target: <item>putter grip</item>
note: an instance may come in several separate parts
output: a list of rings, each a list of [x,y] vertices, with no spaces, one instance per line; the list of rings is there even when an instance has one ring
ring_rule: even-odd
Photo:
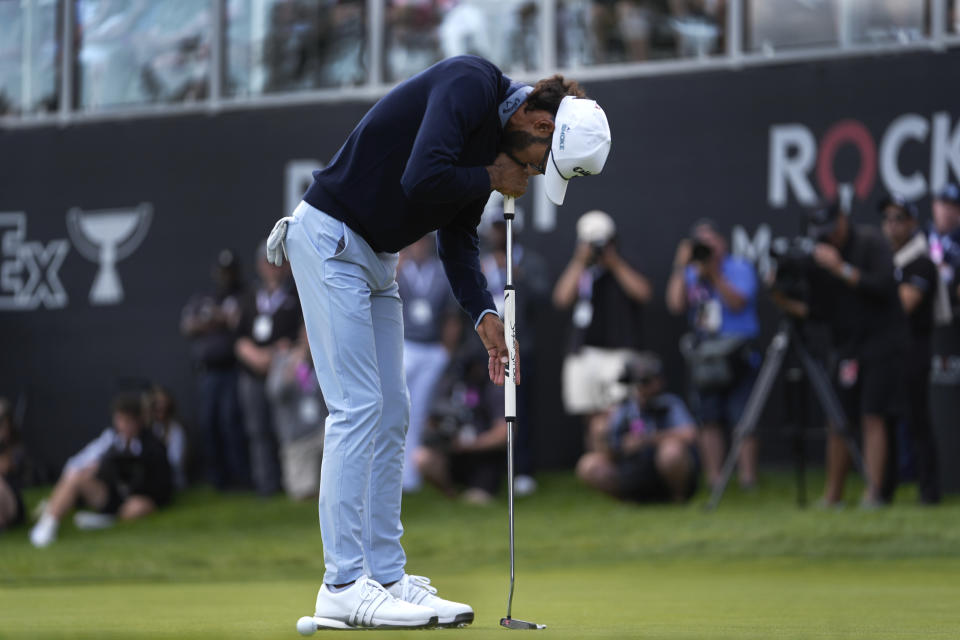
[[[508,351],[508,361],[505,371],[505,417],[508,422],[516,419],[516,380],[515,376],[517,368],[515,314],[516,294],[511,285],[504,290],[504,321],[505,339]]]
[[[504,215],[512,217],[515,213],[515,198],[512,196],[504,196],[503,207]]]

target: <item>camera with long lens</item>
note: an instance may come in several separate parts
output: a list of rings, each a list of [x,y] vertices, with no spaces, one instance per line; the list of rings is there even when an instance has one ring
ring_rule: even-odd
[[[773,287],[791,297],[801,297],[806,290],[808,273],[816,266],[812,255],[818,242],[813,238],[806,236],[778,237],[772,240],[769,249],[769,254],[777,263],[776,274]]]
[[[429,448],[443,450],[447,450],[451,448],[453,442],[457,439],[462,428],[472,420],[472,415],[469,409],[462,404],[450,399],[444,399],[436,402],[431,412],[431,428],[425,430],[422,439],[422,444]]]

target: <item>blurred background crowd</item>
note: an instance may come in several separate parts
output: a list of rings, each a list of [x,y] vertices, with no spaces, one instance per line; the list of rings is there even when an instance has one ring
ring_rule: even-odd
[[[489,58],[510,75],[545,68],[577,68],[655,60],[701,59],[738,53],[766,55],[798,49],[835,48],[926,41],[934,30],[960,34],[960,19],[953,0],[752,0],[732,3],[726,0],[384,0],[368,3],[355,0],[78,0],[64,3],[57,0],[0,0],[0,114],[40,114],[65,109],[92,110],[156,103],[178,103],[397,82],[448,56],[470,53]],[[73,67],[70,87],[63,84],[65,65]],[[735,29],[741,41],[731,48],[729,29]]]

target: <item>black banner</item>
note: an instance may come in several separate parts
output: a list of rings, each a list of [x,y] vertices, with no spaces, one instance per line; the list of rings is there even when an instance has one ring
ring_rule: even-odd
[[[173,387],[189,425],[193,417],[194,392],[186,344],[178,332],[180,310],[191,294],[207,287],[216,251],[227,246],[238,251],[251,278],[253,249],[301,192],[311,169],[331,156],[369,104],[341,103],[272,109],[0,131],[0,394],[27,398],[25,433],[31,453],[55,471],[65,458],[107,424],[109,398],[124,379],[147,378]],[[822,196],[849,198],[859,221],[876,223],[873,205],[885,187],[919,200],[925,216],[929,213],[929,192],[960,170],[960,90],[952,79],[960,61],[960,51],[947,51],[598,82],[586,86],[607,112],[615,140],[603,175],[574,181],[556,218],[528,216],[521,242],[545,257],[555,278],[571,256],[576,218],[588,209],[603,208],[616,218],[622,253],[655,283],[655,299],[647,311],[644,341],[666,358],[673,387],[679,388],[683,375],[676,344],[685,322],[668,316],[662,298],[675,247],[695,219],[708,215],[729,231],[734,250],[763,262],[770,236],[798,232],[801,212]],[[535,320],[537,373],[531,380],[537,457],[542,466],[569,466],[579,451],[581,436],[577,422],[563,415],[558,399],[567,317],[546,308]],[[938,415],[957,402],[957,381],[939,400]],[[761,312],[769,336],[776,322],[771,307],[764,301]]]

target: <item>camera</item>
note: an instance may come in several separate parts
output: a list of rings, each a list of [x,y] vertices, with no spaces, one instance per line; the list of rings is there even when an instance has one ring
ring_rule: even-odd
[[[691,240],[691,260],[695,262],[705,262],[712,258],[714,251],[712,247],[696,237]]]
[[[806,289],[807,283],[807,275],[814,267],[813,252],[817,242],[812,238],[806,236],[778,237],[772,240],[769,249],[769,255],[777,261],[776,275],[773,284],[774,288],[792,297],[802,297]]]

